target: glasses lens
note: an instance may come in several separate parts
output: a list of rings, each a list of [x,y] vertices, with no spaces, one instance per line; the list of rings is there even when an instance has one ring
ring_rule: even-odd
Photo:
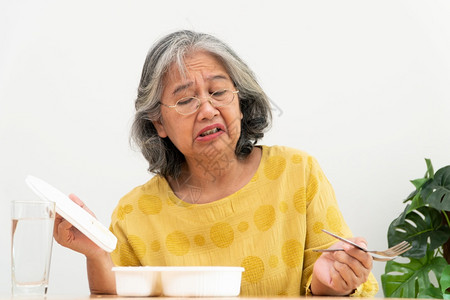
[[[224,90],[219,90],[211,94],[211,98],[213,99],[214,106],[219,107],[224,106],[229,104],[233,101],[234,97],[234,93],[233,92],[229,90],[223,89]]]
[[[185,115],[190,114],[196,111],[198,108],[200,104],[200,100],[194,97],[187,97],[179,100],[176,105],[176,110],[181,114]]]
[[[177,112],[183,115],[188,115],[193,113],[197,111],[201,104],[201,100],[195,97],[186,97],[177,101],[175,107]],[[214,107],[221,107],[230,104],[234,99],[234,95],[238,91],[234,92],[226,89],[222,89],[214,92],[210,95],[210,99],[211,103]]]

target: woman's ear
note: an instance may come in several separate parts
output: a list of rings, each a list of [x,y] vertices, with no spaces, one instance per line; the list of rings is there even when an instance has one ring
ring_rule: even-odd
[[[152,121],[152,122],[155,127],[157,131],[159,136],[162,138],[166,138],[168,136],[166,132],[161,118],[155,121]]]

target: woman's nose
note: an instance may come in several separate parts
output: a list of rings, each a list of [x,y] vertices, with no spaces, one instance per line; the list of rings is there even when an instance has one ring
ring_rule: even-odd
[[[219,114],[219,112],[217,108],[213,106],[211,97],[208,95],[209,96],[200,98],[201,102],[199,109],[198,117],[200,120],[205,119],[211,119],[215,116]]]

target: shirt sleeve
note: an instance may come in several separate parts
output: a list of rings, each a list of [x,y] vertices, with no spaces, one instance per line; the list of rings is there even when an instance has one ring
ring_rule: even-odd
[[[312,250],[316,249],[326,249],[336,242],[336,240],[322,232],[321,229],[326,229],[339,235],[346,237],[352,237],[352,233],[346,223],[338,206],[333,188],[323,173],[318,163],[313,157],[308,157],[308,167],[305,175],[306,185],[307,217],[307,232],[304,256],[304,266],[301,285],[301,289],[306,295],[311,294],[309,287],[311,282],[314,263],[321,254]],[[351,296],[366,297],[374,296],[378,290],[378,284],[371,272],[368,280],[358,288]]]
[[[112,215],[111,221],[110,230],[117,238],[117,242],[116,249],[111,253],[111,257],[113,262],[116,266],[140,266],[141,264],[133,248],[133,236],[128,236],[125,230],[125,216],[128,210],[127,204],[123,206],[119,204],[114,211]]]

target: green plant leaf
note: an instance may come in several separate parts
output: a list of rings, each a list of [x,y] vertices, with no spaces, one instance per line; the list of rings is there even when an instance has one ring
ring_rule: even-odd
[[[417,298],[423,299],[425,298],[438,299],[442,299],[442,293],[440,289],[433,286],[434,287],[430,287],[424,290],[420,290],[417,296]]]
[[[408,213],[425,205],[420,195],[420,193],[417,193],[412,199],[411,203],[407,212],[409,212]]]
[[[435,174],[433,180],[421,191],[422,198],[424,202],[435,208],[439,210],[450,211],[450,166],[446,166],[438,170]]]
[[[416,188],[417,189],[421,188],[428,180],[431,180],[428,178],[420,178],[418,179],[412,180],[410,181]]]
[[[381,277],[383,291],[385,297],[412,298],[416,298],[418,295],[420,290],[424,290],[434,286],[431,284],[428,273],[433,272],[438,279],[439,277],[447,263],[443,257],[434,257],[434,251],[428,251],[427,255],[419,259],[409,258],[410,261],[406,263],[402,263],[394,261],[387,261],[385,268],[385,273]]]
[[[433,179],[427,178],[420,178],[422,179],[418,179],[411,181],[416,187],[416,190],[415,190],[409,194],[407,198],[402,202],[405,203],[411,200],[415,201],[413,199],[419,197],[421,201],[421,192],[424,188],[428,186],[432,180]],[[423,181],[423,182],[420,181],[424,180]],[[417,183],[417,187],[416,185]]]
[[[408,205],[403,213],[390,224],[388,231],[388,240],[389,248],[405,240],[411,243],[412,249],[401,255],[407,257],[420,258],[426,255],[427,250],[433,250],[439,247],[450,238],[450,231],[447,225],[442,223],[441,212],[431,207],[424,206],[408,213],[409,207]]]
[[[405,200],[402,202],[405,203],[411,200],[418,194],[420,195],[419,190],[420,189],[417,189],[415,190],[409,194]]]
[[[434,176],[434,171],[433,166],[430,159],[425,158],[426,163],[427,167],[427,171],[425,177],[428,178],[433,178]]]
[[[403,224],[405,222],[405,218],[409,211],[410,205],[407,205],[403,212],[397,218],[392,221],[390,226],[397,226]]]
[[[444,297],[444,299],[450,299],[450,291],[446,291],[449,289],[450,289],[450,265],[447,265],[444,269],[441,276],[440,281],[439,281],[442,294]]]
[[[427,170],[424,177],[409,181],[416,187],[416,190],[415,190],[409,194],[407,198],[402,202],[405,203],[413,199],[418,194],[420,194],[420,189],[425,187],[428,182],[431,181],[434,176],[434,172],[432,164],[430,159],[425,159],[427,167]]]

